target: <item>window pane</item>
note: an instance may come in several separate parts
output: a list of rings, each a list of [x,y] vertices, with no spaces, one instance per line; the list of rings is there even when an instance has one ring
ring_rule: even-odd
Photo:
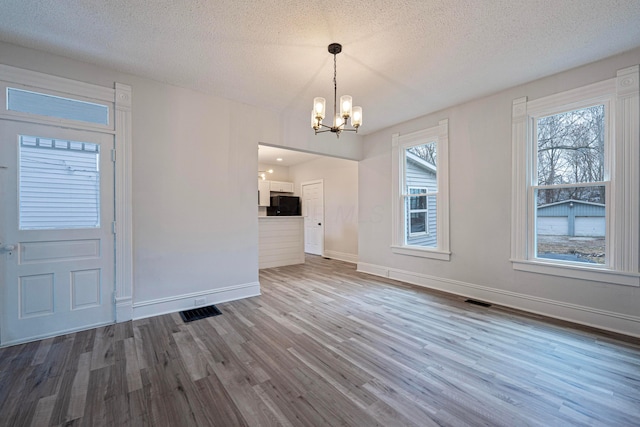
[[[410,199],[414,199],[414,197],[407,197],[405,205],[406,233],[405,231],[405,244],[410,246],[433,247],[437,247],[436,208],[436,195],[420,197],[418,198],[425,199],[425,203],[428,208],[420,211],[415,211],[410,208]]]
[[[560,189],[537,189],[536,229],[537,257],[542,258],[577,262],[602,264],[606,262],[605,253],[606,218],[605,199],[605,186],[597,186],[593,187],[575,187]]]
[[[410,223],[410,233],[418,233],[426,231],[426,211],[421,213],[412,213]]]
[[[427,209],[427,197],[425,196],[413,196],[415,197],[410,197],[410,209],[413,210],[422,210]]]
[[[109,117],[109,106],[98,104],[33,92],[11,88],[7,88],[7,92],[8,96],[7,105],[8,110],[73,120],[104,125],[108,125]]]
[[[420,161],[426,163],[427,166],[435,172],[437,165],[437,145],[434,141],[426,144],[414,146],[406,149],[407,161]]]
[[[19,225],[22,230],[31,229],[95,228],[100,226],[100,185],[99,162],[99,145],[90,143],[21,136],[20,154],[19,201]]]
[[[537,119],[537,167],[538,185],[551,185],[596,182],[604,181],[605,108],[603,104],[541,118]]]

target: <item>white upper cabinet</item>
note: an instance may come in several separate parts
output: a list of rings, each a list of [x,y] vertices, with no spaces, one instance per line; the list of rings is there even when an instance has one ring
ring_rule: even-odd
[[[270,191],[275,192],[284,192],[293,193],[294,191],[294,185],[292,182],[288,182],[270,181]]]

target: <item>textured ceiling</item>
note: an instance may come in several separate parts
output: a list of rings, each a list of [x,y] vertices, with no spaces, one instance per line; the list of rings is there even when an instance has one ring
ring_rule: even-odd
[[[640,0],[356,0],[313,2],[280,0],[0,0],[0,40],[50,52],[274,110],[308,123],[313,96],[322,96],[332,101],[332,57],[325,49],[330,42],[343,43],[343,51],[338,57],[338,96],[349,93],[364,110],[361,132],[365,134],[439,109],[640,46]]]

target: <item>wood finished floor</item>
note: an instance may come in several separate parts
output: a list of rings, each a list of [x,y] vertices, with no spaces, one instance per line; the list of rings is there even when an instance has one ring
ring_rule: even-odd
[[[185,324],[176,313],[0,349],[0,426],[82,425],[87,426],[430,426],[440,425],[463,426],[640,426],[640,341],[495,307],[486,308],[465,304],[463,299],[356,272],[354,265],[308,256],[307,264],[260,271],[263,296],[218,305],[224,315]]]

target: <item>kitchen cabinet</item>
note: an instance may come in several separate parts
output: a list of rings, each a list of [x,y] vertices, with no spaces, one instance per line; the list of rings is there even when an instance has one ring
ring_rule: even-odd
[[[263,180],[259,179],[258,182],[258,194],[259,202],[258,206],[266,206],[266,207],[270,206],[270,181]]]
[[[293,193],[294,191],[294,183],[290,182],[270,181],[270,191],[275,192],[282,192]]]

